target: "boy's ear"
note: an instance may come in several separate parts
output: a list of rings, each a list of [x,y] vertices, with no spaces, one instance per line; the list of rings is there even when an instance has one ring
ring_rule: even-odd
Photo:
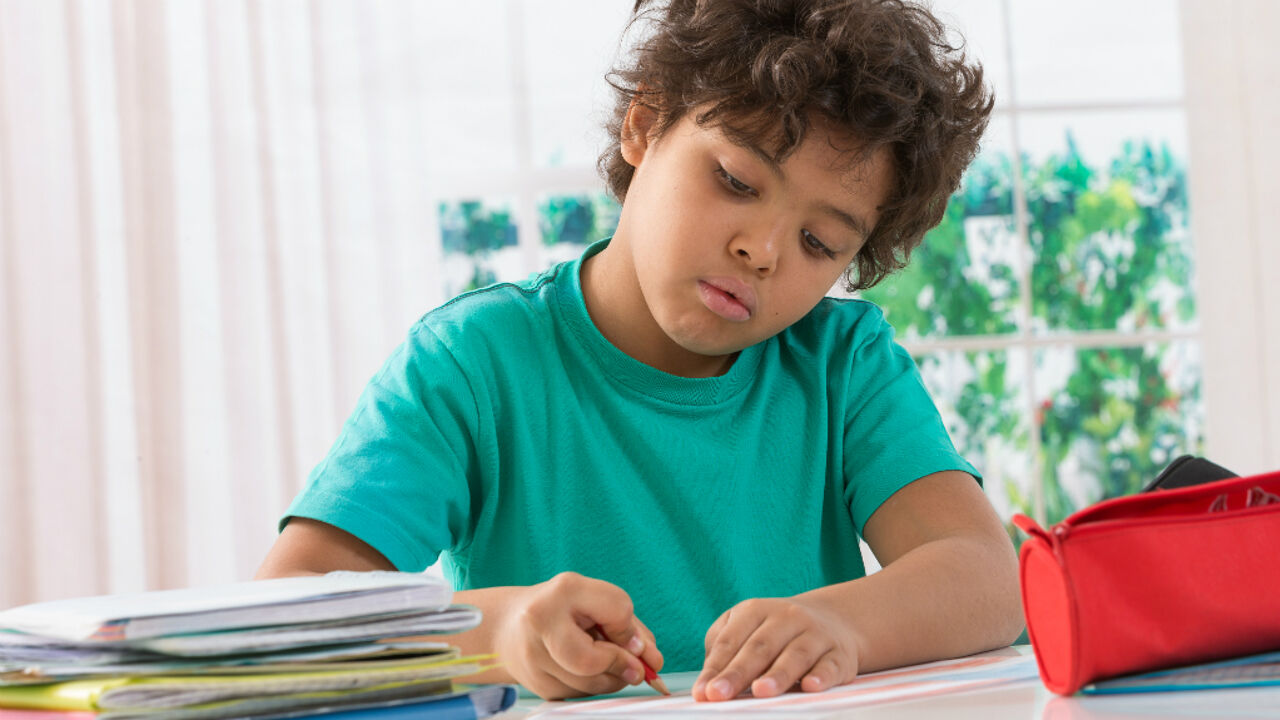
[[[620,135],[621,153],[625,161],[634,167],[638,166],[651,144],[653,132],[658,119],[656,111],[633,98],[622,123]]]

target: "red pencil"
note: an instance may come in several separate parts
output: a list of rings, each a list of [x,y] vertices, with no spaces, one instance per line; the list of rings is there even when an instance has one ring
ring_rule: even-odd
[[[652,668],[642,658],[638,658],[642,665],[644,672],[644,679],[651,687],[664,695],[671,695],[666,685]],[[607,637],[599,624],[595,624],[592,629],[596,639],[607,641]]]

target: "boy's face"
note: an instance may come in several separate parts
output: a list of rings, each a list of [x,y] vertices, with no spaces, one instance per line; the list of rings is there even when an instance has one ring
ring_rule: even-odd
[[[676,374],[700,374],[679,371],[682,351],[688,360],[723,358],[775,335],[807,314],[839,279],[875,225],[892,180],[888,151],[878,151],[861,163],[851,165],[853,138],[832,135],[824,125],[814,122],[803,144],[779,165],[731,141],[718,128],[698,126],[690,112],[658,140],[645,136],[654,117],[642,108],[633,108],[631,122],[624,126],[623,155],[636,169],[624,203],[617,232],[606,254],[618,249],[635,280],[623,283],[612,277],[610,304],[635,302],[628,310],[635,333],[657,329],[641,347],[653,351],[656,358],[637,358]]]

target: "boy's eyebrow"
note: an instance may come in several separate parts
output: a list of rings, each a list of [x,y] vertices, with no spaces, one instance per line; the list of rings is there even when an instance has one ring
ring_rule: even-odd
[[[870,231],[866,222],[860,218],[853,216],[838,208],[827,203],[822,203],[819,208],[837,219],[859,235],[861,239],[865,240],[870,236]]]
[[[818,208],[838,220],[856,233],[864,240],[870,236],[870,225],[863,219],[850,214],[831,204],[823,202]],[[772,172],[780,182],[785,179],[782,169],[772,156],[753,143],[749,143],[745,146]]]

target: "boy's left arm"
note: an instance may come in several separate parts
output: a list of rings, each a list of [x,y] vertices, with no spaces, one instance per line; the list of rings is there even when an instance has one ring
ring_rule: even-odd
[[[692,692],[697,700],[726,700],[750,688],[756,697],[775,696],[799,683],[804,691],[816,691],[852,681],[859,673],[969,654],[1010,644],[1023,629],[1016,559],[1011,542],[978,483],[966,472],[946,471],[929,475],[905,486],[884,502],[865,524],[864,535],[884,569],[867,577],[820,588],[790,598],[763,598],[744,601],[723,614],[710,628],[706,637],[707,658]]]

